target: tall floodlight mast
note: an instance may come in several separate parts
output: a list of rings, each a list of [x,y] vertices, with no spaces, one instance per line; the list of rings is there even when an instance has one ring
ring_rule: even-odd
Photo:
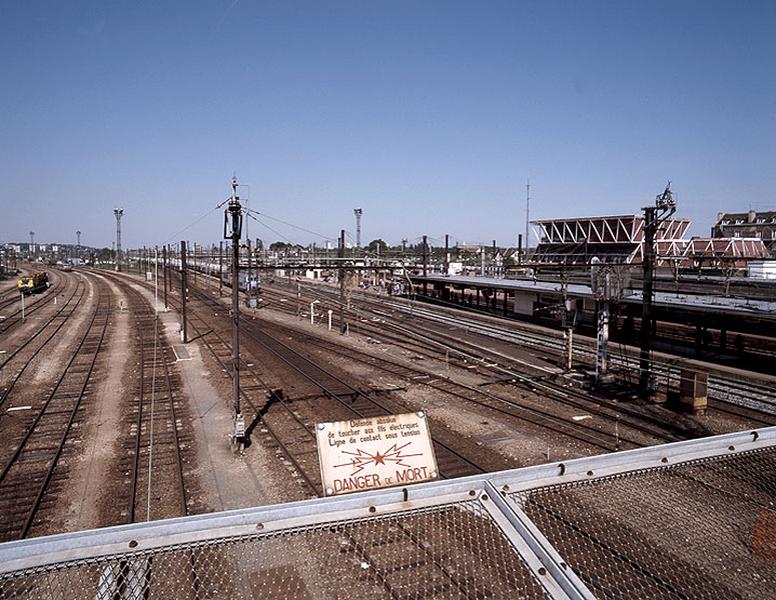
[[[116,220],[116,257],[115,270],[120,272],[121,270],[121,219],[123,215],[123,208],[114,208],[114,213]]]
[[[232,341],[233,398],[234,406],[234,427],[233,444],[239,448],[244,446],[246,432],[244,418],[241,413],[239,380],[240,368],[239,335],[239,279],[240,257],[240,242],[242,227],[242,209],[237,191],[238,184],[236,177],[232,177],[232,194],[225,212],[224,223],[224,238],[232,241]]]
[[[647,206],[643,208],[645,217],[644,224],[643,269],[643,290],[642,294],[643,302],[641,329],[640,364],[639,390],[643,398],[649,397],[655,388],[655,383],[651,367],[652,340],[654,332],[652,306],[654,298],[653,281],[655,262],[654,242],[656,233],[661,225],[676,211],[676,204],[670,188],[671,182],[669,181],[664,191],[656,197],[655,206]]]
[[[361,218],[363,214],[363,208],[354,208],[354,214],[356,218],[356,246],[359,250],[361,247]]]
[[[34,256],[34,238],[35,234],[34,230],[29,232],[30,238],[30,257]]]

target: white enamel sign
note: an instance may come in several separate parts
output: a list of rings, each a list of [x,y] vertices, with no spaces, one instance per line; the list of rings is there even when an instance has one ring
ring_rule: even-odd
[[[320,423],[317,427],[317,443],[324,491],[326,495],[336,495],[358,491],[404,485],[434,479],[439,476],[425,412],[420,412],[328,423]]]

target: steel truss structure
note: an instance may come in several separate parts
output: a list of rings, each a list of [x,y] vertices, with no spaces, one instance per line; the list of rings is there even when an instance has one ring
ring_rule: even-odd
[[[569,264],[587,264],[594,256],[604,263],[636,264],[642,262],[644,254],[644,217],[637,215],[617,215],[609,216],[543,220],[533,221],[534,233],[539,242],[534,260],[540,263]],[[682,219],[667,219],[658,229],[655,236],[655,245],[658,265],[676,265],[685,268],[732,266],[740,268],[745,267],[746,261],[769,258],[769,250],[760,238],[684,238],[691,221]]]
[[[690,240],[668,241],[658,241],[656,245],[658,265],[662,265],[678,263],[678,267],[685,268],[711,267],[716,268],[745,268],[748,260],[760,260],[770,258],[769,250],[763,241],[758,238],[691,238]]]
[[[0,544],[0,598],[128,598],[303,597],[307,598],[420,597],[560,598],[707,597],[776,597],[776,427],[762,429],[472,477],[322,499],[109,528]]]

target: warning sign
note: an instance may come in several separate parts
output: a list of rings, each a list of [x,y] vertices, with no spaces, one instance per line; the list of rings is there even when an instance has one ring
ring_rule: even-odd
[[[365,419],[317,424],[317,440],[324,492],[327,496],[408,484],[435,479],[438,472],[425,412],[383,416]]]

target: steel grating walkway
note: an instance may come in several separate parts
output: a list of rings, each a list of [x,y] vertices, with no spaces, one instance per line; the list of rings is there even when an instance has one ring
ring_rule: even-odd
[[[776,428],[771,428],[466,478],[345,496],[69,534],[0,544],[0,598],[316,598],[776,598]]]

